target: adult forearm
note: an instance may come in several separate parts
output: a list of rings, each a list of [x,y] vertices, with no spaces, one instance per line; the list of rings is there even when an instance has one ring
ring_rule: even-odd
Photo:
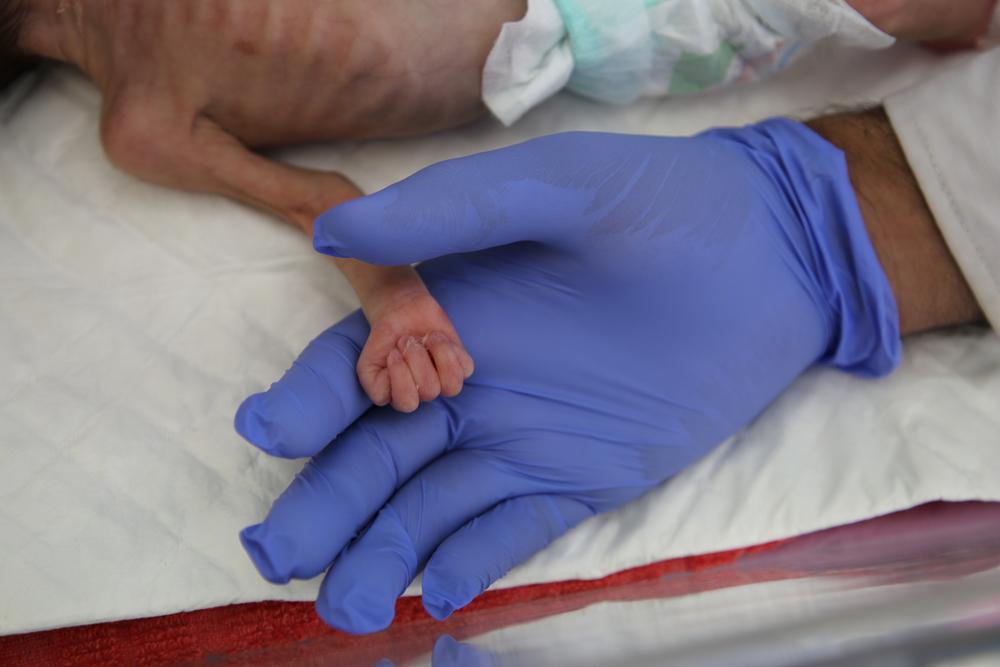
[[[844,151],[863,218],[873,245],[891,284],[899,312],[901,332],[905,334],[981,321],[983,314],[960,269],[950,252],[926,203],[885,112],[878,109],[825,116],[807,123],[813,130]]]

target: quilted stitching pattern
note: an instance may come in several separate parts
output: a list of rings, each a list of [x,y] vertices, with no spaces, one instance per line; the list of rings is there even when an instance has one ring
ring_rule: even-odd
[[[311,337],[354,307],[355,301],[336,271],[290,229],[225,200],[171,192],[136,182],[107,165],[97,141],[98,96],[77,74],[61,69],[45,73],[29,96],[0,103],[0,519],[0,634],[267,599],[311,599],[314,581],[276,588],[259,579],[237,543],[237,530],[262,516],[270,499],[283,489],[300,464],[269,459],[242,443],[230,428],[233,412],[242,398],[277,376]],[[985,333],[972,331],[911,341],[901,370],[885,382],[867,382],[820,371],[809,374],[756,424],[696,467],[636,504],[587,522],[501,582],[500,586],[603,575],[637,565],[693,553],[735,548],[861,519],[938,498],[1000,500],[997,400],[1000,394],[1000,341]],[[783,112],[875,96],[927,70],[921,57],[893,51],[883,54],[830,58],[822,54],[769,84],[713,96],[609,111],[561,98],[511,131],[483,124],[431,139],[304,149],[289,155],[312,166],[345,166],[367,190],[384,184],[429,162],[559,129],[679,133]]]

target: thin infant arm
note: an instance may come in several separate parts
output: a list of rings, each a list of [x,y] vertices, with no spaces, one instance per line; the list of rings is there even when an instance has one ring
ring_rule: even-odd
[[[179,128],[161,113],[160,108],[145,101],[121,114],[106,110],[101,134],[109,157],[121,168],[147,180],[172,187],[225,195],[276,215],[311,236],[315,218],[327,209],[363,195],[355,185],[338,173],[309,170],[266,159],[252,151],[209,119],[199,117],[192,130]],[[358,361],[358,382],[376,405],[389,404],[400,411],[414,411],[421,402],[458,394],[474,367],[449,319],[426,288],[418,273],[410,266],[374,266],[350,259],[333,259],[356,292],[372,331]]]

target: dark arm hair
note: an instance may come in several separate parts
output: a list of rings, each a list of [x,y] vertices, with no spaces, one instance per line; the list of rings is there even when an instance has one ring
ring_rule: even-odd
[[[32,60],[23,54],[19,48],[19,37],[27,16],[22,0],[0,0],[0,90],[4,87],[22,72],[31,65]]]

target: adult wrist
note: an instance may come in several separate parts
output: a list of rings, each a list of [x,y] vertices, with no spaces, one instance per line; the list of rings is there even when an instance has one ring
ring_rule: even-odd
[[[898,310],[901,334],[907,334],[982,321],[983,314],[936,224],[883,109],[879,107],[871,110],[826,116],[807,122],[809,127],[844,152],[851,180],[869,237],[893,291]]]

